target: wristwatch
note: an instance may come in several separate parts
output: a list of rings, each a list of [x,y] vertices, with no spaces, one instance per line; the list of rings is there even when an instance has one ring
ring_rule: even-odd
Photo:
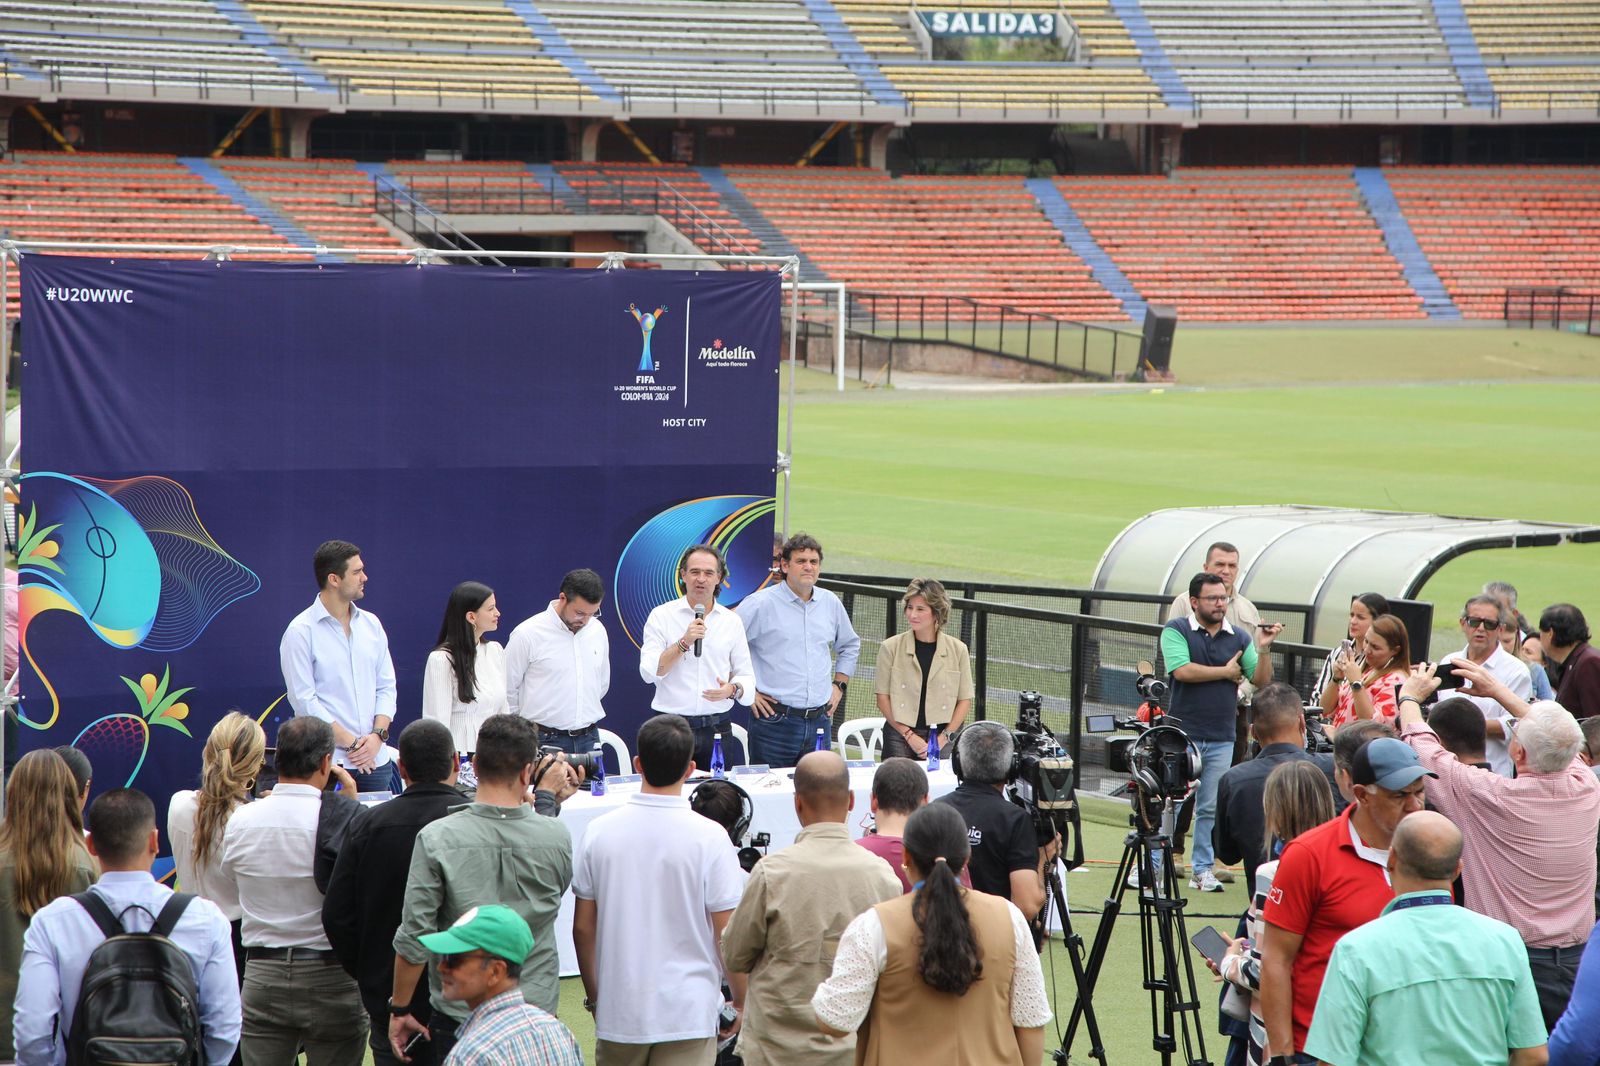
[[[843,694],[847,693],[848,683],[835,680],[831,683],[840,689],[842,695]]]
[[[378,737],[381,743],[386,743],[389,737],[389,731],[387,727],[376,727],[372,730],[372,734]]]
[[[1366,682],[1359,679],[1348,683],[1353,691],[1360,691],[1366,687]]]
[[[392,996],[388,999],[388,1009],[391,1016],[397,1017],[410,1016],[413,1012],[410,1004],[396,1004]]]

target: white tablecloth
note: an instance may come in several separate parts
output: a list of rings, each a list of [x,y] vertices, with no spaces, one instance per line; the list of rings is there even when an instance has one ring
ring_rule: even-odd
[[[768,832],[772,838],[769,851],[776,851],[792,843],[801,829],[794,808],[794,789],[790,769],[758,775],[731,774],[729,778],[750,793],[754,810],[750,833]],[[583,791],[573,796],[563,805],[561,819],[572,834],[575,856],[581,852],[584,834],[592,820],[626,802],[628,797],[638,791],[638,785],[612,784],[604,797],[596,798]],[[862,837],[870,820],[870,794],[875,767],[860,767],[849,771],[855,804],[848,821],[852,837]],[[556,926],[561,976],[574,976],[579,972],[572,937],[573,895],[567,891]],[[947,767],[929,775],[930,798],[936,798],[954,790],[958,783],[952,770]],[[686,797],[697,781],[685,787]]]

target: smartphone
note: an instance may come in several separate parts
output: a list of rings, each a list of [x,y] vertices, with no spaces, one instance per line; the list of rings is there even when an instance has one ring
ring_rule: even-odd
[[[1191,942],[1194,947],[1215,964],[1219,965],[1227,950],[1229,943],[1214,927],[1205,926],[1191,937]]]
[[[1435,675],[1440,681],[1439,689],[1460,689],[1467,680],[1464,675],[1457,672],[1455,663],[1451,660],[1437,664]]]

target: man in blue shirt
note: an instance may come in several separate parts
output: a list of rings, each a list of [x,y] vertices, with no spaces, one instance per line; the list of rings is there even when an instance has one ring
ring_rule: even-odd
[[[35,914],[24,937],[16,1003],[15,1038],[18,1066],[63,1066],[86,965],[92,952],[105,941],[105,935],[85,908],[72,897],[59,897]],[[102,793],[89,808],[88,849],[99,860],[104,874],[90,890],[100,896],[129,932],[147,932],[174,892],[155,881],[149,870],[160,849],[153,802],[138,790],[123,788]],[[215,904],[199,897],[191,900],[169,936],[190,960],[199,995],[200,1021],[207,1065],[228,1063],[240,1039],[241,1007],[229,924]]]
[[[831,745],[832,715],[842,700],[859,655],[860,640],[841,601],[832,592],[816,587],[823,558],[820,542],[801,531],[784,542],[780,558],[783,580],[748,596],[738,607],[760,687],[754,698],[750,731],[750,761],[778,767],[794,766],[801,755],[813,748],[816,729],[823,728]]]
[[[319,546],[313,561],[319,592],[316,599],[288,625],[280,644],[280,662],[289,702],[297,716],[313,716],[331,724],[336,739],[335,763],[350,770],[360,791],[389,791],[395,777],[385,746],[396,709],[395,675],[385,630],[375,615],[354,606],[363,597],[367,577],[357,545],[332,539]]]
[[[1331,1066],[1407,1066],[1423,1064],[1532,1066],[1546,1062],[1546,1033],[1526,951],[1519,934],[1511,926],[1452,904],[1451,885],[1461,868],[1462,833],[1441,814],[1424,811],[1405,816],[1395,831],[1386,864],[1396,896],[1379,917],[1345,934],[1333,950],[1305,1045],[1305,1054]]]
[[[1272,682],[1272,658],[1266,653],[1282,626],[1259,626],[1253,634],[1244,627],[1235,628],[1225,617],[1230,598],[1224,578],[1204,571],[1191,578],[1189,589],[1190,615],[1167,622],[1160,639],[1162,658],[1172,681],[1169,714],[1201,751],[1201,774],[1194,801],[1194,842],[1191,887],[1208,893],[1224,890],[1214,875],[1213,831],[1219,784],[1233,757],[1238,681],[1247,676],[1258,689]]]

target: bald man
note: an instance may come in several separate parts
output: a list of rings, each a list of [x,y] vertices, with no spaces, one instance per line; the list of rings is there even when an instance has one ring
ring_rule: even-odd
[[[722,955],[730,972],[750,974],[745,1017],[737,1049],[747,1066],[849,1066],[854,1060],[855,1037],[830,1038],[819,1031],[810,1007],[810,996],[832,970],[834,948],[848,923],[872,906],[901,895],[901,884],[886,862],[852,842],[847,821],[854,802],[847,766],[836,752],[820,751],[804,755],[795,768],[795,810],[802,829],[793,845],[765,858],[755,867],[722,939]]]
[[[1450,888],[1461,867],[1462,834],[1440,813],[1425,811],[1407,816],[1395,830],[1387,862],[1396,897],[1378,918],[1344,935],[1333,951],[1304,1048],[1307,1055],[1331,1066],[1400,1066],[1406,1064],[1508,1062],[1513,1066],[1542,1066],[1547,1060],[1546,1033],[1525,949],[1517,932],[1509,925],[1453,905]]]

